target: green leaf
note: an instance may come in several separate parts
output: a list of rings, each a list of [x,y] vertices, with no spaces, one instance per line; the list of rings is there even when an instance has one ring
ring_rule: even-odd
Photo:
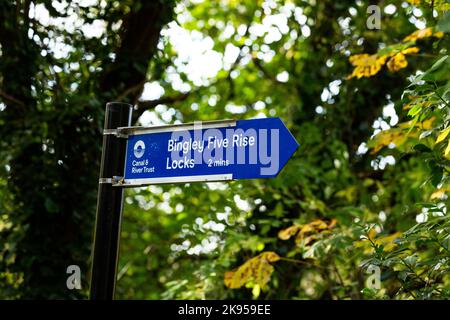
[[[448,58],[448,55],[445,55],[433,64],[433,66],[424,73],[424,76],[429,74],[435,71],[441,67]],[[423,76],[422,79],[425,79]]]
[[[416,255],[412,255],[407,257],[404,259],[404,261],[409,267],[413,268],[415,267],[418,260],[418,257]]]
[[[437,30],[444,32],[450,32],[450,11],[445,11],[442,18],[438,21],[437,26]]]
[[[424,153],[428,153],[432,151],[430,148],[423,144],[418,144],[414,146],[413,149],[420,152]]]
[[[58,206],[52,199],[46,197],[44,205],[48,211],[49,212],[54,213],[59,211],[59,207]]]
[[[367,287],[363,289],[362,288],[361,292],[366,298],[371,299],[375,298],[377,293],[374,289],[370,288],[367,288]]]

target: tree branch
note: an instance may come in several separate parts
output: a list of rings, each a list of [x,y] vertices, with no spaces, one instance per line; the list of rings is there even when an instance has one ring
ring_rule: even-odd
[[[185,93],[174,96],[169,96],[163,97],[159,99],[152,100],[138,101],[136,105],[137,109],[139,110],[146,109],[150,109],[155,107],[160,104],[170,104],[183,101],[187,99],[192,92],[192,91]]]
[[[121,30],[121,39],[120,46],[115,50],[116,56],[115,60],[108,63],[105,67],[100,83],[100,89],[105,95],[105,99],[111,99],[117,97],[118,92],[127,92],[123,98],[125,102],[135,103],[143,89],[149,64],[157,48],[157,45],[162,27],[172,18],[174,1],[140,1],[140,6],[138,10],[133,10],[124,18]]]
[[[271,75],[263,65],[261,61],[261,60],[256,57],[252,57],[252,60],[255,66],[269,79],[278,84],[285,84],[282,82],[277,80],[275,76]]]
[[[146,79],[145,79],[134,86],[133,86],[127,89],[114,100],[117,101],[122,101],[124,100],[131,94],[135,95],[138,91],[139,93],[141,92],[146,81]]]
[[[12,96],[8,94],[2,90],[0,88],[0,96],[9,101],[18,105],[19,105],[24,108],[26,107],[25,103]]]
[[[245,45],[241,45],[240,47],[239,45],[239,53],[237,57],[231,66],[227,75],[226,80],[228,81],[230,90],[228,95],[227,100],[231,100],[234,98],[235,94],[235,89],[234,82],[231,76],[232,73],[236,68],[239,64],[243,57],[242,52],[242,50]],[[248,32],[248,27],[245,34],[245,36]]]

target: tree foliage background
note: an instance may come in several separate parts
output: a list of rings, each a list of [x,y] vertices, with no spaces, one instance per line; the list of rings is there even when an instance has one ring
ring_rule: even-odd
[[[300,143],[299,150],[276,179],[202,184],[154,186],[127,190],[126,194],[116,297],[130,299],[214,299],[233,298],[290,299],[448,299],[450,291],[449,265],[450,225],[447,209],[450,144],[448,33],[450,29],[449,4],[445,1],[410,0],[406,1],[257,0],[186,1],[38,0],[2,0],[0,10],[0,298],[87,298],[87,294],[104,110],[107,101],[123,101],[135,104],[134,123],[146,125],[232,118],[281,117]],[[83,276],[82,291],[66,289],[66,266],[79,264]],[[378,9],[381,16],[380,29],[368,28]]]

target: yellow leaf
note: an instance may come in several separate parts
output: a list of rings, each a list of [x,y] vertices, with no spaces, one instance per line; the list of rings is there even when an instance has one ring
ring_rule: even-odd
[[[227,287],[232,289],[239,288],[251,281],[254,281],[262,290],[269,280],[271,275],[274,270],[273,266],[269,263],[279,261],[280,257],[274,252],[267,251],[269,252],[264,252],[257,256],[247,261],[235,270],[233,271],[229,271],[224,274],[224,283]]]
[[[437,32],[433,32],[433,28],[429,27],[430,28],[420,29],[422,30],[417,30],[409,35],[402,40],[405,42],[410,42],[410,41],[414,42],[421,39],[426,38],[433,36],[438,38],[442,38],[444,34],[443,33],[439,31]]]
[[[388,252],[395,248],[397,245],[394,241],[399,238],[403,234],[400,232],[396,232],[396,233],[382,237],[379,238],[375,240],[375,243],[379,245],[383,244],[384,246],[384,251],[386,251]]]
[[[388,69],[392,72],[396,72],[404,68],[408,65],[408,63],[405,56],[408,54],[411,54],[419,52],[419,48],[417,47],[410,47],[405,49],[395,53],[395,52],[390,54],[391,58],[389,60],[387,64]]]
[[[408,103],[403,106],[403,110],[408,110],[412,108],[412,103]]]
[[[396,126],[398,127],[405,130],[409,130],[410,128],[414,126],[414,127],[425,130],[428,130],[433,128],[433,124],[436,119],[437,118],[433,116],[428,119],[418,123],[414,123],[414,120],[412,120],[405,122],[400,123]],[[424,104],[423,102],[422,106],[426,106],[425,102]]]
[[[266,261],[264,262],[259,263],[255,269],[254,278],[255,283],[258,285],[262,288],[264,288],[267,283],[269,282],[271,274],[273,273],[274,269],[274,267]]]
[[[436,144],[442,141],[446,138],[450,131],[450,127],[449,125],[446,129],[442,130],[440,134],[439,135],[436,140]]]
[[[297,233],[295,241],[297,244],[301,244],[305,246],[329,232],[328,230],[334,227],[337,223],[336,219],[332,219],[332,220],[328,222],[318,219],[307,224],[301,225],[294,225],[282,230],[278,233],[278,237],[282,240],[286,240]]]
[[[389,252],[393,250],[398,245],[394,243],[389,243],[384,246],[384,250],[385,252]]]
[[[441,11],[445,11],[450,10],[450,4],[449,4],[445,2],[449,0],[406,0],[410,3],[416,6],[423,5],[428,5],[429,8],[432,4],[434,9],[434,10]]]
[[[438,199],[443,199],[447,192],[450,191],[450,184],[449,186],[441,188],[437,190],[433,193],[431,194],[430,198],[431,200]],[[449,144],[450,146],[450,141]]]
[[[371,55],[367,54],[358,54],[350,57],[349,60],[350,62],[355,68],[352,73],[348,78],[349,79],[356,77],[359,79],[363,77],[370,77],[374,75],[379,72],[381,68],[385,63],[387,59],[387,56],[380,56],[376,54]]]
[[[252,294],[255,299],[257,299],[258,298],[260,294],[261,288],[257,283],[256,286],[255,284],[252,290]]]
[[[357,187],[355,186],[351,186],[339,191],[335,194],[337,197],[346,198],[347,201],[349,202],[353,202],[355,199],[357,195]]]
[[[388,252],[393,250],[397,245],[394,241],[399,238],[403,234],[400,232],[396,232],[390,235],[384,236],[376,237],[376,232],[374,228],[371,228],[367,234],[369,241],[367,239],[355,242],[354,245],[357,248],[361,247],[365,248],[364,253],[367,254],[372,253],[373,249],[370,242],[372,242],[378,245],[384,245],[384,251]]]
[[[319,219],[311,222],[307,224],[302,226],[300,231],[297,235],[295,242],[298,244],[302,243],[305,246],[320,237],[327,232],[323,231],[330,229],[334,227],[336,223],[336,219],[332,219],[329,223]]]
[[[328,227],[328,229],[335,228],[333,227],[337,224],[337,220],[336,219],[332,219],[329,224]]]
[[[401,53],[405,55],[409,54],[418,53],[420,49],[417,47],[409,47],[409,48],[402,50]]]
[[[450,139],[444,153],[445,157],[449,157],[448,156],[450,153]]]
[[[399,53],[395,55],[388,61],[387,66],[390,72],[396,72],[404,68],[408,65],[408,63],[403,53]]]
[[[287,240],[293,235],[297,233],[300,227],[301,226],[295,225],[293,225],[289,227],[280,231],[279,230],[278,237],[282,240]]]
[[[318,230],[326,229],[328,226],[328,224],[326,222],[319,219],[317,220],[316,220],[310,223],[310,225]]]
[[[274,252],[268,251],[266,252],[262,252],[264,253],[260,254],[261,259],[264,259],[270,262],[275,262],[279,260],[281,260],[280,259],[279,255]]]
[[[429,28],[421,29],[422,30],[417,30],[406,37],[405,37],[403,41],[405,42],[414,41],[432,36],[433,34],[433,30],[430,26]]]
[[[434,116],[422,122],[422,129],[427,130],[431,129],[435,119],[437,118],[435,117]]]
[[[443,190],[440,189],[431,194],[430,198],[431,200],[436,199],[442,199],[444,197],[445,193]]]
[[[225,285],[229,288],[240,288],[242,285],[235,276],[236,272],[232,271],[227,271],[229,272],[225,272],[224,277],[224,281]]]
[[[368,240],[369,238],[372,242],[375,239],[376,235],[376,230],[373,228],[371,228],[368,233]]]
[[[376,153],[382,149],[383,147],[388,146],[392,143],[397,147],[401,146],[405,141],[406,139],[406,134],[400,130],[394,128],[392,129],[391,129],[379,132],[378,134],[374,136],[370,144],[370,146],[374,149],[370,152],[373,154]]]

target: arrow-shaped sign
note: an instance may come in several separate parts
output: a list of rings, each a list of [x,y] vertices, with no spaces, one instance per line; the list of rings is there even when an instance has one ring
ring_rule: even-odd
[[[229,120],[154,127],[130,127],[118,129],[119,133],[127,135],[127,151],[123,178],[114,185],[129,186],[139,186],[153,184],[204,181],[218,181],[240,179],[265,178],[275,177],[281,170],[299,146],[295,139],[279,118],[266,118],[247,120]]]

